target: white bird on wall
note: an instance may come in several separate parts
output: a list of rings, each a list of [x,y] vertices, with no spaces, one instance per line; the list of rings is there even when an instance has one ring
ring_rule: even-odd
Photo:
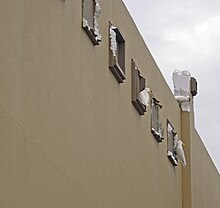
[[[178,157],[181,161],[183,165],[184,169],[186,165],[186,160],[184,152],[182,145],[184,145],[184,143],[180,140],[175,140],[175,143],[174,148]]]
[[[140,94],[141,103],[142,102],[146,107],[149,106],[149,101],[150,97],[149,99],[149,93],[151,93],[151,90],[148,88],[146,88],[138,94]]]

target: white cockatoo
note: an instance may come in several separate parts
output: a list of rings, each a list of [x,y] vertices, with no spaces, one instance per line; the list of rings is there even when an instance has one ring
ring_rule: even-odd
[[[184,144],[181,140],[177,140],[175,137],[175,142],[174,149],[178,157],[181,161],[183,165],[184,168],[186,165],[186,160],[183,148],[182,144],[183,146]]]
[[[148,88],[145,88],[144,90],[140,92],[140,97],[141,101],[146,107],[149,106],[149,101],[150,97],[149,99],[149,93],[152,91]]]

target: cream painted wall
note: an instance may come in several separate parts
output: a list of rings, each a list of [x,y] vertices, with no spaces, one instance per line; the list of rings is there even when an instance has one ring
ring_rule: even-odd
[[[160,145],[154,138],[150,131],[150,108],[144,116],[139,116],[131,101],[131,57],[135,60],[138,67],[147,79],[148,85],[164,107],[161,112],[163,124],[166,131],[166,119],[170,120],[180,136],[181,134],[181,113],[177,103],[124,5],[120,0],[100,1],[102,9],[102,14],[100,18],[100,27],[103,40],[99,46],[94,46],[81,26],[81,0],[15,0],[1,0],[0,5],[0,20],[1,24],[0,41],[0,162],[1,169],[0,174],[0,201],[1,207],[42,207],[48,208],[53,207],[93,207],[120,208],[164,207],[175,208],[182,207],[182,169],[180,164],[174,168],[167,158],[167,137]],[[108,34],[109,21],[119,28],[125,40],[126,50],[126,79],[124,83],[119,85],[108,67],[108,49],[109,45]]]
[[[220,179],[219,174],[210,157],[196,130],[193,131],[192,146],[192,203],[193,207],[199,207],[203,208],[210,207],[220,207],[220,200],[219,196],[220,192]]]

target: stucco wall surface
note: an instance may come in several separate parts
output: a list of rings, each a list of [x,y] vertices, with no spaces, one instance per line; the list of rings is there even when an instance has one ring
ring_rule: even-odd
[[[156,98],[160,100],[163,107],[161,111],[161,117],[166,133],[166,126],[167,118],[172,123],[179,135],[181,135],[181,112],[179,107],[122,1],[115,0],[101,1],[102,14],[99,20],[102,42],[95,47],[82,28],[82,0],[0,0],[0,136],[0,203],[2,208],[34,208],[77,207],[136,208],[153,207],[182,208],[182,169],[180,164],[175,168],[167,158],[167,138],[165,132],[165,139],[161,144],[156,141],[150,131],[150,111],[149,107],[144,116],[140,116],[131,102],[131,58],[133,58]],[[109,36],[108,32],[109,22],[118,27],[125,40],[125,52],[126,80],[122,85],[118,83],[109,68]]]

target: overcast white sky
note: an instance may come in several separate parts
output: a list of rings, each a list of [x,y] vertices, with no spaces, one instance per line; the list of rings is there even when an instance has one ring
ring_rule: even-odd
[[[199,92],[195,99],[195,107],[196,127],[204,143],[216,166],[220,173],[220,140],[218,132],[220,127],[220,95],[219,91],[220,87],[220,1],[218,0],[165,0],[123,0],[131,14],[138,28],[160,69],[168,83],[171,89],[173,89],[172,78],[172,73],[174,69],[185,70],[189,70],[193,76],[197,79]]]

